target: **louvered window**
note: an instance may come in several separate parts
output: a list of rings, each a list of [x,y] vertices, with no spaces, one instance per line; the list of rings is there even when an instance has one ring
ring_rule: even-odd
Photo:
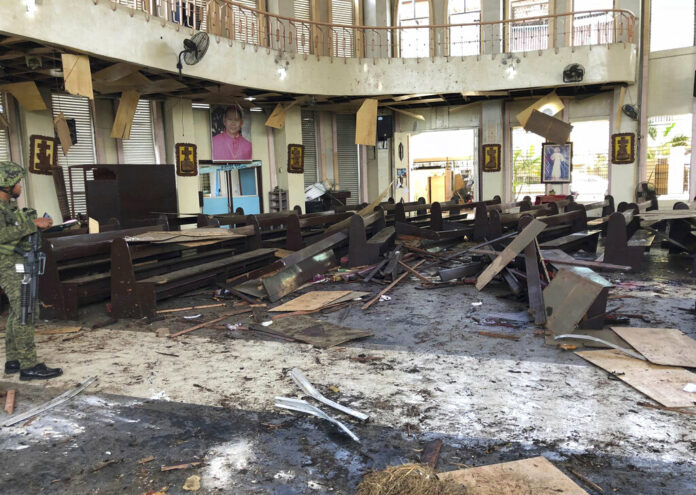
[[[350,204],[357,204],[361,201],[359,195],[360,187],[359,162],[358,155],[358,147],[355,143],[355,134],[356,128],[355,115],[336,115],[337,139],[337,146],[339,177],[338,180],[340,190],[347,190],[351,192],[351,197],[346,201]]]
[[[293,31],[294,31],[295,41],[298,53],[307,54],[311,53],[311,25],[306,23],[295,23]],[[304,21],[311,21],[311,0],[294,0],[294,12],[293,16],[297,19]]]
[[[78,96],[52,94],[52,107],[54,118],[63,112],[67,119],[75,119],[77,135],[77,143],[70,148],[67,156],[63,154],[62,147],[58,143],[57,162],[64,170],[66,189],[73,217],[76,213],[86,213],[86,204],[85,187],[82,171],[72,172],[72,190],[70,182],[68,168],[73,165],[88,165],[96,163],[96,159],[93,123],[89,98]],[[92,178],[91,172],[87,176],[88,180]]]
[[[7,129],[0,129],[0,161],[6,161],[11,159],[10,153],[9,142],[9,134]],[[6,110],[5,97],[4,93],[0,93],[0,114],[4,116],[6,120],[8,120]]]
[[[316,134],[316,126],[315,113],[310,111],[303,110],[301,114],[302,122],[302,143],[304,146],[304,175],[305,187],[318,182],[317,157]]]
[[[123,152],[122,161],[125,164],[156,164],[151,103],[149,100],[139,100],[131,127],[130,139],[122,140],[122,148]]]
[[[331,32],[332,34],[332,52],[333,56],[342,57],[352,57],[354,52],[354,34],[352,28],[344,27],[333,27]],[[331,23],[351,26],[355,24],[353,4],[353,0],[332,0],[331,5]]]

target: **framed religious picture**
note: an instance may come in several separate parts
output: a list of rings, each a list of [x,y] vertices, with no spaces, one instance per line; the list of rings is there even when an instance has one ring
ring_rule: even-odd
[[[483,162],[482,171],[485,172],[497,172],[501,171],[501,144],[484,144],[482,147],[482,164]]]
[[[287,167],[288,173],[304,173],[304,145],[296,144],[288,144],[288,163]]]
[[[251,125],[250,111],[237,104],[232,105],[210,105],[212,140],[212,162],[235,162],[252,160]]]
[[[571,183],[572,159],[572,143],[568,142],[564,144],[542,143],[542,150],[541,183]]]
[[[176,159],[176,169],[177,175],[185,177],[190,176],[195,176],[198,174],[197,165],[197,147],[195,144],[187,143],[178,143],[175,145]]]
[[[612,149],[611,160],[612,164],[629,164],[635,162],[635,133],[620,133],[612,135]]]
[[[57,141],[55,137],[32,135],[30,138],[30,149],[29,172],[37,174],[52,175],[52,169],[56,164],[56,159]]]

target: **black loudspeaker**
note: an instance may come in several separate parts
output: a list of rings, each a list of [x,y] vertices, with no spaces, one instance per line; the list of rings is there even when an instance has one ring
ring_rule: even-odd
[[[72,145],[76,145],[78,142],[77,138],[76,121],[74,118],[67,118],[66,122],[68,126],[70,136]]]
[[[378,115],[377,120],[377,139],[380,141],[384,141],[392,137],[393,137],[393,115]]]

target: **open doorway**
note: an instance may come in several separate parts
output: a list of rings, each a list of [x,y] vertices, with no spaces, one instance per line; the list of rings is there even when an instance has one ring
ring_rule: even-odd
[[[455,194],[463,198],[469,195],[471,200],[478,201],[478,167],[477,160],[478,136],[477,129],[462,129],[429,131],[409,136],[409,143],[409,201],[415,201],[422,196],[427,203],[449,201]]]

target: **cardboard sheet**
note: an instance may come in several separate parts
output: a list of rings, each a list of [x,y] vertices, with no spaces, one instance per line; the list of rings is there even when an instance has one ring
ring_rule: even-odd
[[[555,115],[563,109],[564,105],[560,98],[556,95],[555,90],[549,94],[541,98],[521,112],[516,117],[522,127],[526,125],[529,118],[534,110],[541,111],[551,116]]]
[[[619,351],[612,350],[576,351],[578,356],[607,371],[615,374],[618,378],[659,403],[666,407],[692,407],[696,405],[696,394],[683,391],[684,386],[688,383],[696,383],[696,375],[682,368],[657,365],[627,356]]]
[[[54,119],[54,126],[59,139],[64,156],[66,156],[72,145],[69,128],[63,112],[60,112],[59,116]]]
[[[365,99],[356,115],[356,124],[355,143],[361,145],[375,146],[377,137],[377,116],[378,100],[374,99]]]
[[[65,89],[69,94],[84,96],[92,100],[94,99],[92,83],[92,77],[89,59],[86,55],[61,54],[64,81],[65,85]]]
[[[137,107],[140,95],[137,91],[131,90],[127,90],[122,93],[115,118],[111,133],[111,138],[124,139],[129,139],[133,120]]]
[[[270,326],[264,327],[258,327],[265,332],[275,334],[313,345],[319,348],[329,348],[353,340],[367,337],[374,335],[370,332],[341,326],[322,321],[316,320],[307,316],[292,316],[275,320]]]
[[[28,111],[38,111],[47,110],[48,108],[36,84],[32,81],[12,83],[0,86],[0,91],[4,91],[10,93],[15,97],[22,108]]]
[[[658,328],[611,327],[614,332],[627,342],[652,363],[662,365],[673,366],[696,367],[696,342],[678,329]]]
[[[580,487],[544,457],[535,457],[535,458],[452,471],[438,474],[439,479],[450,480],[466,485],[468,495],[587,495],[587,492]]]
[[[325,291],[312,291],[304,294],[294,299],[274,308],[268,310],[272,312],[276,312],[309,311],[319,309],[331,304],[338,299],[350,294],[353,291]]]

